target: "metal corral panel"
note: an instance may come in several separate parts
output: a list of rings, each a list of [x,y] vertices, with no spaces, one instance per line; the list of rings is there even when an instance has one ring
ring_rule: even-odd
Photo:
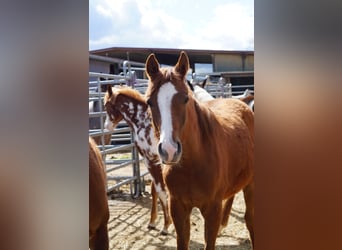
[[[110,68],[110,64],[111,63],[102,61],[94,60],[89,60],[89,71],[91,72],[95,72],[109,74]],[[89,80],[92,81],[96,80],[98,78],[94,77],[90,77]]]

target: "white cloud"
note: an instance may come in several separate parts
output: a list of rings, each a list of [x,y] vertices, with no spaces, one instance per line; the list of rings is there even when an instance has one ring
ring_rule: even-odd
[[[214,11],[211,20],[207,22],[201,22],[202,26],[198,27],[195,32],[198,38],[197,43],[193,45],[197,47],[204,47],[208,49],[254,49],[254,19],[253,6],[245,6],[235,3],[228,3],[228,4],[217,6]]]
[[[126,4],[132,0],[110,1],[112,0],[97,0],[96,3],[96,10],[98,13],[99,14],[105,17],[112,17],[116,19],[121,19],[124,17],[124,13],[125,9],[124,10],[125,4]]]
[[[105,9],[102,5],[97,5],[96,7],[96,11],[101,15],[105,17],[112,17],[112,13],[109,9]]]
[[[166,43],[177,40],[178,38],[182,36],[182,29],[179,27],[183,27],[183,23],[182,21],[171,16],[167,14],[164,10],[158,9],[150,9],[140,14],[142,14],[140,21],[141,29],[147,36],[151,36],[147,39],[154,39],[160,42],[164,42]]]
[[[214,6],[212,9],[206,9],[198,3],[196,10],[187,8],[161,1],[139,0],[124,0],[118,1],[102,0],[98,0],[92,5],[96,6],[96,12],[108,21],[101,27],[97,27],[100,29],[105,28],[109,30],[102,33],[102,37],[93,37],[89,42],[90,49],[102,48],[116,46],[155,47],[183,48],[188,49],[212,49],[235,50],[254,49],[254,22],[253,3],[251,0],[249,5],[238,2],[228,3]]]

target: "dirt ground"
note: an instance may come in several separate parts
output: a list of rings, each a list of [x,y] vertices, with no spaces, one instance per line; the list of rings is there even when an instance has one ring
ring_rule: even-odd
[[[115,195],[109,199],[110,219],[108,225],[110,244],[110,249],[116,249],[155,250],[159,249],[172,250],[176,250],[176,234],[173,224],[169,228],[169,234],[166,236],[159,235],[159,231],[163,226],[163,214],[160,204],[157,222],[157,230],[151,230],[147,229],[150,216],[151,197],[150,192],[150,184],[147,184],[145,192],[142,197],[133,199],[128,191],[128,187],[121,188],[123,192]],[[244,214],[245,208],[242,191],[236,195],[229,220],[228,226],[223,230],[221,235],[216,239],[216,249],[221,250],[225,249],[232,250],[251,250],[248,230],[246,228],[244,221]],[[190,249],[195,250],[200,249],[204,249],[204,222],[198,209],[194,208],[192,212],[191,218]]]

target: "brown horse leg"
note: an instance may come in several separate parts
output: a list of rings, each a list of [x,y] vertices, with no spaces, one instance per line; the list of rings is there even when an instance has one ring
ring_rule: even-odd
[[[246,225],[249,231],[252,243],[253,249],[254,247],[254,226],[253,228],[254,222],[254,182],[252,182],[246,186],[243,190],[246,207],[245,217]]]
[[[192,208],[188,206],[187,206],[179,201],[171,198],[169,202],[171,214],[174,225],[177,235],[177,250],[188,250],[189,246],[190,234],[190,216]]]
[[[235,196],[233,194],[233,196],[225,200],[223,205],[222,218],[221,224],[219,230],[218,235],[220,235],[223,229],[224,228],[226,227],[228,223],[229,217],[233,202]]]
[[[97,229],[96,233],[90,243],[90,249],[93,250],[108,250],[109,248],[109,244],[108,233],[107,224],[104,224]]]
[[[107,134],[107,136],[106,134],[104,138],[104,142],[106,145],[110,145],[111,143],[111,134]]]
[[[164,199],[160,198],[160,202],[162,206],[164,217],[164,227],[160,233],[162,235],[167,235],[168,233],[168,228],[171,223],[172,223],[171,218],[169,213],[169,209],[167,201],[167,199],[165,198]],[[161,191],[164,192],[165,197],[166,197],[166,191]]]
[[[205,250],[214,250],[215,248],[215,244],[217,236],[221,221],[222,221],[222,201],[216,201],[212,203],[201,209],[201,212],[204,218],[205,222]]]
[[[155,221],[157,217],[157,215],[158,203],[157,205],[158,200],[157,193],[155,187],[155,183],[153,182],[151,186],[152,200],[151,212],[150,221],[148,225],[148,229],[155,229],[156,227]]]
[[[93,236],[93,237],[89,239],[89,249],[92,250],[94,249],[94,242],[95,236]]]

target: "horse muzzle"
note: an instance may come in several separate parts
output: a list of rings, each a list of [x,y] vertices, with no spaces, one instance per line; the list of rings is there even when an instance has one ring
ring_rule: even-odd
[[[106,115],[106,119],[104,124],[104,128],[110,131],[113,131],[114,130],[114,126],[112,122],[111,123],[110,119],[108,115]]]
[[[178,163],[181,157],[182,151],[182,147],[180,142],[178,141],[175,143],[168,143],[170,142],[159,143],[158,148],[158,152],[161,159],[164,164],[174,164]]]

